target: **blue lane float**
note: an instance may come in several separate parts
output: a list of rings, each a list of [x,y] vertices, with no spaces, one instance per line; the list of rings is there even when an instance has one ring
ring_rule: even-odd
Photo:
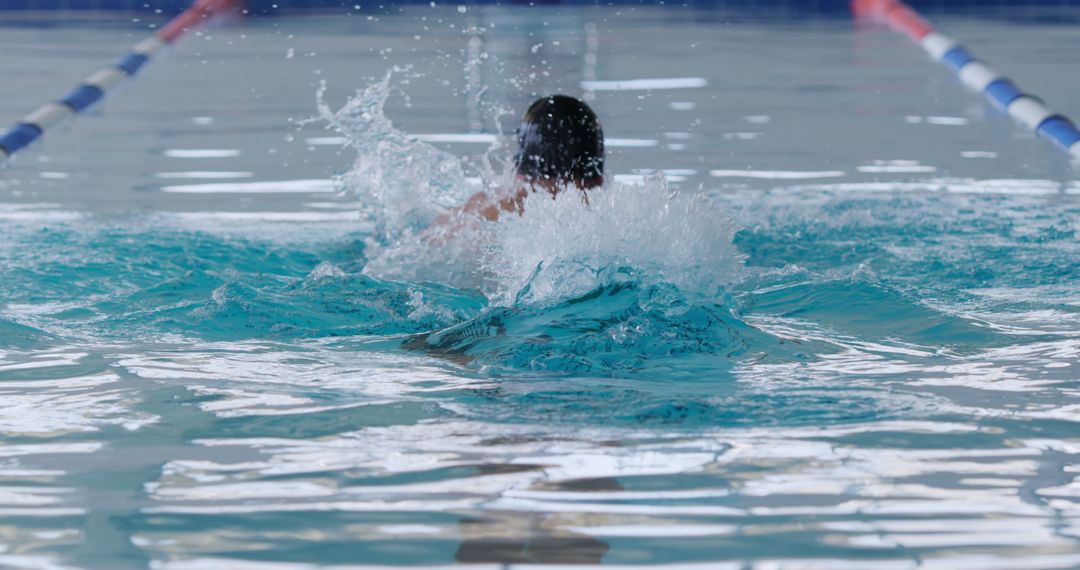
[[[978,59],[954,39],[940,32],[913,9],[899,0],[853,0],[852,9],[857,18],[882,23],[897,31],[904,33],[926,51],[930,57],[954,70],[961,82],[973,90],[983,94],[993,106],[1005,112],[1019,122],[1056,146],[1071,154],[1075,159],[1080,159],[1080,131],[1069,118],[1053,112],[1036,96],[1025,93],[1011,81],[984,62]]]
[[[56,101],[45,104],[23,118],[0,137],[0,160],[5,159],[28,146],[44,134],[46,130],[85,110],[101,99],[108,90],[134,74],[134,68],[115,65],[103,68],[88,77],[64,97]],[[132,56],[138,55],[145,61],[165,44],[155,36],[136,45],[129,56],[122,63]]]
[[[64,97],[56,101],[47,103],[24,117],[0,136],[0,163],[30,145],[52,127],[89,108],[102,99],[108,91],[127,78],[133,77],[148,60],[165,46],[219,12],[234,8],[237,0],[197,0],[190,8],[175,18],[154,35],[138,43],[122,58],[115,64],[100,69],[85,79]]]

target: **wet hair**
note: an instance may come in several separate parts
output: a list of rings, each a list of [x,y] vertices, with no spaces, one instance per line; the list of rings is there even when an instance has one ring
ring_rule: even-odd
[[[603,185],[604,139],[602,129],[596,115],[588,105],[575,98],[562,95],[552,95],[536,100],[525,112],[518,134],[519,149],[515,159],[516,173],[527,180],[552,180],[558,184],[576,184],[585,189]]]

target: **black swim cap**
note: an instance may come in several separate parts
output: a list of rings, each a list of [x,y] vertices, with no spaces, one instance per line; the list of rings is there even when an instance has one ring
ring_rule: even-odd
[[[515,159],[517,174],[529,180],[553,180],[558,183],[578,184],[587,189],[603,184],[604,140],[602,129],[595,114],[587,104],[575,98],[562,95],[552,95],[537,100],[526,110],[519,133],[519,149]]]

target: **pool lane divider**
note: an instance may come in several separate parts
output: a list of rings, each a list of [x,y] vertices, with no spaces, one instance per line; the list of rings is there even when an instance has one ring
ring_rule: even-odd
[[[1080,160],[1080,131],[1069,118],[1051,111],[1040,98],[1023,92],[1016,84],[984,62],[978,59],[954,39],[939,31],[911,7],[899,0],[852,0],[852,10],[856,19],[879,23],[906,35],[925,50],[931,58],[944,64],[956,73],[961,82],[976,92],[983,93],[990,103],[1036,133]]]
[[[89,108],[102,99],[109,90],[136,74],[143,65],[163,48],[216,15],[238,7],[238,0],[196,0],[188,9],[170,21],[156,33],[138,43],[116,63],[102,68],[92,74],[62,98],[45,104],[24,117],[0,136],[0,163],[42,136],[48,129]]]

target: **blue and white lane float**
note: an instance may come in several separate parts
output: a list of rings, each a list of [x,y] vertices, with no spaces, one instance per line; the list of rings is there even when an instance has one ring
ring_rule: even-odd
[[[126,79],[134,76],[144,64],[164,47],[215,15],[233,8],[237,5],[237,0],[197,0],[192,6],[172,20],[152,36],[138,43],[115,64],[102,68],[92,74],[61,99],[47,103],[24,117],[0,136],[0,162],[4,161],[42,136],[46,130],[87,109],[103,98],[108,91]]]
[[[938,31],[913,9],[900,0],[853,0],[852,7],[855,18],[881,23],[906,35],[925,50],[931,58],[944,64],[956,72],[961,82],[977,92],[983,93],[992,104],[1041,136],[1072,155],[1076,159],[1080,159],[1080,131],[1071,120],[1048,109],[1041,99],[1023,92],[1011,81],[984,62],[977,59],[954,39]]]

